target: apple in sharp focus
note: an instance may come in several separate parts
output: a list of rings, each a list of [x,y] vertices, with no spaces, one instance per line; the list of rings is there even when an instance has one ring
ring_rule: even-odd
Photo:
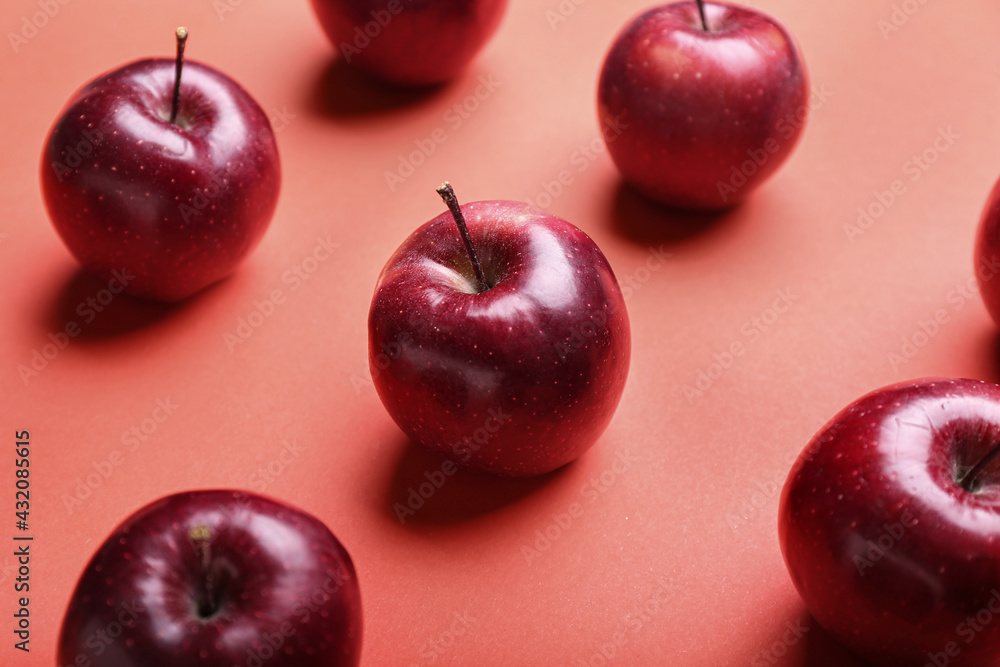
[[[991,192],[983,211],[979,224],[974,254],[975,273],[980,293],[988,311],[996,323],[1000,326],[1000,274],[1000,181],[998,181]]]
[[[577,458],[595,443],[613,417],[626,381],[630,356],[630,328],[623,297],[610,265],[596,244],[581,230],[562,219],[524,203],[509,201],[481,201],[460,206],[451,198],[448,211],[418,228],[389,259],[378,280],[369,315],[369,360],[374,385],[389,414],[410,439],[467,467],[505,476],[530,476],[549,472]]]
[[[175,82],[187,32],[178,31],[178,59],[142,59],[98,77],[73,96],[47,136],[41,162],[41,183],[44,202],[54,227],[80,264],[101,279],[108,280],[118,273],[125,277],[125,291],[135,295],[163,301],[179,301],[228,276],[260,241],[275,211],[281,181],[278,151],[267,115],[239,84],[208,65],[185,61],[175,96]]]
[[[508,0],[312,0],[314,11],[330,41],[346,63],[384,81],[405,86],[426,86],[450,80],[463,70],[484,45],[498,27]]]
[[[95,553],[74,590],[62,626],[58,644],[58,665],[101,667],[213,667],[239,665],[266,665],[270,667],[337,667],[358,665],[362,639],[361,599],[355,569],[346,550],[324,524],[309,514],[268,498],[233,490],[207,490],[174,494],[145,506],[119,525]]]
[[[695,210],[716,210],[736,205],[770,176],[791,153],[803,129],[808,111],[809,93],[805,64],[791,36],[777,20],[751,8],[715,2],[679,2],[650,8],[630,22],[614,41],[601,69],[598,92],[598,117],[608,151],[626,182],[651,199],[674,207]]]
[[[1000,385],[963,378],[907,381],[875,391],[846,407],[816,434],[793,466],[782,493],[779,514],[779,539],[788,571],[809,612],[820,625],[856,653],[880,665],[995,665],[1000,650]]]

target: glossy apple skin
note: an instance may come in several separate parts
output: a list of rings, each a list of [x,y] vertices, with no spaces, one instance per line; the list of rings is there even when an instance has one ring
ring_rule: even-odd
[[[98,667],[226,667],[259,663],[271,667],[326,667],[358,665],[362,639],[361,599],[355,570],[347,551],[317,518],[279,502],[253,494],[227,490],[183,492],[160,499],[139,510],[119,526],[98,549],[75,588],[63,622],[59,642],[58,664]],[[204,619],[196,609],[208,572],[213,575],[218,607],[213,616]],[[212,531],[207,569],[194,545],[189,532],[202,525]]]
[[[795,464],[784,487],[780,503],[779,534],[785,562],[798,591],[816,621],[849,648],[879,665],[933,665],[932,655],[952,666],[1000,664],[1000,458],[983,468],[971,493],[956,481],[1000,444],[1000,386],[975,380],[947,379],[904,382],[870,393],[843,410],[814,437]],[[977,613],[994,619],[974,632]]]
[[[621,292],[606,257],[586,234],[566,221],[517,201],[485,201],[463,205],[471,237],[493,288],[477,294],[471,264],[451,214],[446,212],[417,229],[391,257],[378,280],[369,315],[369,360],[374,384],[387,411],[410,439],[467,467],[509,477],[539,475],[563,466],[591,447],[609,424],[625,386],[631,350],[629,321]]]
[[[132,63],[99,77],[75,94],[51,129],[43,151],[40,170],[43,199],[55,229],[81,265],[101,279],[109,280],[115,270],[134,276],[125,291],[138,296],[165,301],[180,301],[229,275],[260,241],[275,211],[282,177],[275,138],[266,114],[241,86],[217,70],[190,60],[184,63],[178,124],[169,123],[174,81],[174,60],[150,59]]]
[[[982,299],[994,321],[1000,326],[1000,181],[998,181],[991,192],[983,211],[978,229],[974,260],[976,277]]]
[[[312,0],[314,11],[322,27],[336,50],[347,63],[383,81],[404,86],[423,86],[441,83],[457,76],[482,48],[498,27],[508,0]]]
[[[636,17],[617,37],[604,61],[598,88],[598,115],[608,151],[625,180],[649,198],[674,207],[697,210],[722,209],[739,203],[766,179],[787,159],[798,140],[808,111],[809,90],[805,66],[793,39],[776,20],[752,9],[714,2],[704,5],[710,31],[703,30],[695,1],[658,6]]]

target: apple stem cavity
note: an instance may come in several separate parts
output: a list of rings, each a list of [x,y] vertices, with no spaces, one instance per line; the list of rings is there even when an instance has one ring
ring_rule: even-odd
[[[188,35],[187,27],[177,27],[176,34],[176,38],[177,48],[176,55],[175,76],[171,112],[169,120],[170,124],[176,124],[180,102],[180,87],[183,64],[184,49]]]
[[[1000,443],[996,443],[992,448],[981,460],[969,469],[967,473],[957,480],[958,485],[968,492],[975,493],[980,489],[980,477],[984,472],[1000,455]]]
[[[203,619],[211,618],[218,610],[218,602],[215,594],[211,563],[211,551],[210,544],[213,536],[211,531],[206,525],[197,525],[188,532],[196,553],[203,576],[203,587],[196,599],[197,613]]]
[[[696,0],[700,17],[704,31],[708,32],[709,30],[708,24],[705,12],[704,4],[704,0]]]
[[[470,258],[477,281],[479,294],[491,288],[487,280],[480,261],[473,245],[460,205],[451,185],[447,181],[440,185],[436,190],[448,207],[459,230],[462,239]]]

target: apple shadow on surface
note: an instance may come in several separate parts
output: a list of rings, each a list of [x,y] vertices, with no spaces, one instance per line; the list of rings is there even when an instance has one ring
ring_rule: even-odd
[[[222,281],[181,302],[165,303],[134,297],[124,293],[112,294],[106,282],[101,281],[82,268],[77,268],[68,278],[60,290],[56,293],[41,325],[54,336],[65,332],[73,341],[97,341],[122,335],[147,328],[162,320],[188,308],[228,279]],[[74,336],[70,328],[74,323],[79,331]]]
[[[318,115],[327,116],[348,120],[355,117],[361,117],[414,107],[428,101],[445,90],[449,83],[417,88],[411,88],[396,86],[376,80],[353,68],[340,57],[336,57],[321,70],[308,105],[309,109]]]
[[[803,649],[800,653],[801,661],[788,660],[787,664],[796,667],[875,667],[870,663],[863,660],[852,653],[829,634],[817,623],[803,607],[798,619],[791,621],[793,628],[797,622],[808,629],[802,637]],[[776,643],[782,643],[782,632],[787,632],[787,625],[785,630],[775,632]]]
[[[526,498],[563,475],[574,463],[569,464],[555,471],[535,477],[523,478],[503,478],[463,469],[446,476],[441,470],[447,459],[409,440],[406,436],[399,434],[399,458],[388,484],[381,505],[393,522],[413,530],[459,523],[476,519]]]
[[[673,208],[654,202],[620,179],[611,199],[611,229],[629,241],[642,245],[678,243],[700,235],[734,220],[739,206],[719,211],[689,211]]]

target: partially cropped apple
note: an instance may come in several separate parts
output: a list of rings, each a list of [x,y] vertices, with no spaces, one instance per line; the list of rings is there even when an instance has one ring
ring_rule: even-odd
[[[815,435],[793,467],[780,499],[779,530],[782,551],[791,577],[809,612],[821,626],[858,654],[880,665],[975,667],[998,664],[1000,653],[1000,385],[975,380],[946,379],[905,382],[872,392],[845,408]]]
[[[465,466],[503,476],[527,476],[547,473],[575,459],[594,444],[610,422],[626,384],[630,354],[630,328],[623,297],[607,259],[588,235],[564,220],[526,204],[508,201],[475,202],[460,207],[447,183],[439,191],[452,209],[418,228],[391,257],[379,277],[369,315],[369,357],[374,385],[389,414],[412,440]]]
[[[422,86],[440,83],[453,78],[465,68],[496,30],[507,4],[506,0],[312,0],[312,5],[319,21],[330,41],[346,63],[384,81],[405,86]]]
[[[981,295],[988,311],[996,323],[1000,326],[1000,181],[998,181],[991,192],[984,208],[979,224],[974,255],[975,273]]]
[[[128,293],[157,300],[177,302],[228,276],[260,241],[275,211],[280,187],[280,166],[276,143],[267,115],[239,84],[210,66],[183,60],[183,46],[188,32],[179,28],[177,59],[150,59],[134,62],[96,78],[73,96],[49,132],[41,159],[41,183],[44,202],[55,229],[81,265],[103,280],[109,280],[116,271],[132,277],[124,287]]]
[[[625,180],[651,199],[677,208],[710,210],[730,207],[742,201],[789,157],[805,125],[809,94],[805,65],[792,37],[778,21],[752,8],[702,0],[672,3],[651,8],[632,20],[615,40],[603,64],[598,89],[598,115],[608,150]]]
[[[183,492],[154,501],[125,520],[97,550],[77,584],[64,617],[58,644],[58,665],[69,667],[220,667],[254,665],[272,667],[348,667],[359,663],[362,639],[361,599],[354,566],[346,550],[323,523],[307,513],[262,496],[229,490]]]

